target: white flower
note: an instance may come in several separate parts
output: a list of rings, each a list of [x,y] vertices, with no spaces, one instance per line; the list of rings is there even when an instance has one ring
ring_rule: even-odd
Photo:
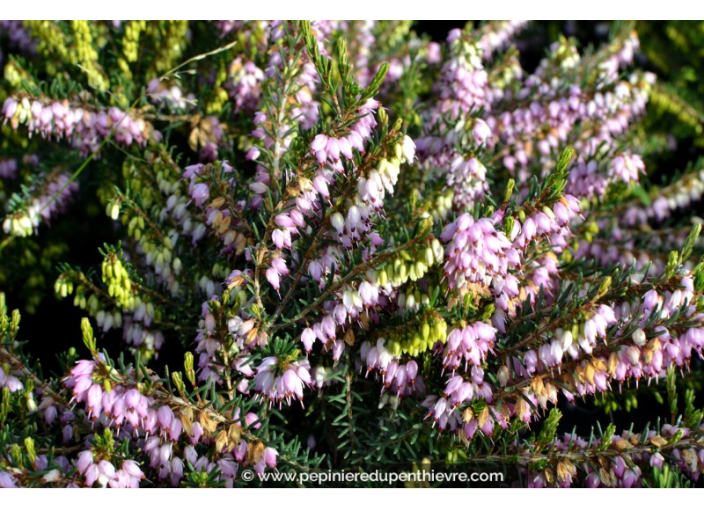
[[[415,156],[416,145],[410,137],[406,135],[403,140],[402,147],[403,151],[403,155],[406,162],[411,163]]]

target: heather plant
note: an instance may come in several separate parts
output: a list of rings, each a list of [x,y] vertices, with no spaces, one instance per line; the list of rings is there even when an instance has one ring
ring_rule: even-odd
[[[22,337],[19,311],[11,311],[0,293],[0,486],[104,487],[301,485],[294,480],[244,477],[250,474],[443,470],[500,470],[508,486],[608,487],[683,486],[697,481],[704,466],[702,412],[697,401],[704,334],[704,255],[695,205],[703,193],[704,168],[696,162],[680,172],[649,166],[669,149],[646,116],[657,77],[638,65],[639,39],[633,23],[614,23],[608,43],[579,52],[577,39],[558,37],[534,69],[523,69],[518,44],[526,22],[470,23],[439,44],[415,33],[409,21],[226,21],[0,22],[2,126],[0,144],[0,200],[4,206],[1,281],[33,311],[51,277],[56,298],[70,301],[84,313],[80,330],[52,323],[56,335],[76,337],[75,347],[58,354],[60,369],[51,374],[42,367],[43,339]],[[89,223],[99,209],[111,220],[102,244],[83,248],[100,255],[102,263],[84,266],[66,263],[62,229],[80,228],[72,210]],[[564,416],[577,402],[609,411],[634,408],[644,395],[660,398],[666,410],[654,407],[645,424],[624,425],[594,420],[580,436]],[[123,341],[119,350],[105,345],[115,331]]]

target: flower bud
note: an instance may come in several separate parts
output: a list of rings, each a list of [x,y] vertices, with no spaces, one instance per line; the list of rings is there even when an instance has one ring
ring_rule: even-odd
[[[341,213],[337,212],[331,216],[331,224],[335,230],[339,233],[341,233],[342,232],[344,228],[345,222],[344,218]]]
[[[632,337],[633,340],[636,346],[641,347],[645,345],[647,340],[646,337],[645,333],[642,329],[638,328],[633,332]]]

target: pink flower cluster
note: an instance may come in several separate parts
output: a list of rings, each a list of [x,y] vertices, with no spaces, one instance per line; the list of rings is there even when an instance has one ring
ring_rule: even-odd
[[[527,25],[527,20],[514,20],[512,21],[497,21],[487,24],[487,29],[484,30],[478,42],[478,46],[482,50],[483,58],[487,59],[491,58],[493,52],[504,48],[513,38],[513,37]]]
[[[78,456],[76,466],[79,473],[84,476],[86,486],[91,487],[97,482],[102,488],[108,485],[113,488],[138,488],[141,480],[145,478],[144,474],[135,461],[131,460],[126,460],[122,462],[120,469],[116,470],[114,465],[109,460],[100,460],[96,462],[92,450],[84,450]]]
[[[175,446],[185,440],[186,444],[196,446],[203,442],[210,442],[204,435],[204,430],[198,420],[190,424],[190,430],[185,430],[180,419],[169,405],[161,404],[153,397],[147,397],[137,389],[113,384],[108,392],[96,379],[96,361],[81,359],[71,371],[70,376],[65,379],[65,385],[72,390],[74,400],[85,405],[88,417],[104,426],[114,428],[123,437],[137,442],[149,456],[151,468],[158,471],[159,479],[170,479],[173,485],[177,485],[183,476],[183,459],[175,455]],[[140,478],[137,466],[127,461],[123,462],[121,470],[115,470],[114,466],[106,461],[95,462],[89,450],[79,456],[79,472],[84,475],[88,487],[97,481],[102,485],[135,486]],[[222,461],[226,468],[221,474],[227,483],[231,485],[240,464],[246,462],[247,444],[243,438],[234,452],[222,452]],[[260,472],[267,466],[276,466],[276,449],[268,448],[253,467]],[[194,459],[198,457],[196,450],[185,446],[184,452]],[[247,425],[257,421],[257,417],[249,412],[244,420]],[[240,424],[239,409],[235,413],[235,424]],[[206,466],[209,472],[214,466],[205,459]],[[69,424],[65,426],[71,432],[72,428]]]
[[[5,179],[15,179],[18,167],[16,159],[2,159],[0,162],[0,178]]]
[[[24,26],[22,20],[0,20],[0,36],[6,37],[9,41],[10,45],[22,53],[27,53],[31,54],[35,53],[37,41],[31,36],[29,31]]]
[[[2,367],[0,367],[0,388],[8,388],[10,392],[15,392],[23,390],[24,386],[17,376],[12,374],[12,372],[6,373]]]
[[[263,359],[256,369],[256,374],[254,378],[254,387],[256,392],[272,403],[280,403],[285,400],[289,405],[292,398],[303,401],[303,390],[305,386],[310,386],[313,382],[310,375],[310,366],[307,360],[282,364],[279,358],[274,355]]]
[[[364,152],[364,142],[370,137],[371,133],[376,126],[376,121],[373,114],[377,109],[379,104],[376,100],[370,99],[360,107],[357,121],[351,127],[348,134],[346,136],[338,138],[321,134],[317,135],[311,145],[311,151],[315,153],[316,158],[321,165],[328,163],[333,171],[342,172],[343,170],[340,160],[340,155],[344,156],[347,160],[352,160],[353,156],[352,149],[356,149],[360,152]]]
[[[197,164],[186,167],[182,177],[189,181],[188,192],[194,204],[203,210],[205,221],[192,230],[192,236],[195,244],[205,233],[205,225],[209,226],[214,234],[221,240],[223,253],[229,254],[236,251],[241,252],[244,247],[244,239],[237,230],[242,224],[241,220],[235,218],[229,208],[227,201],[221,198],[219,202],[213,201],[206,205],[210,198],[210,188],[212,182],[206,173],[207,167],[202,164]],[[234,188],[236,184],[234,178],[234,168],[226,161],[222,161],[220,170],[223,180],[230,188]],[[246,206],[245,201],[241,201],[235,205],[241,209]]]
[[[616,445],[624,443],[630,444],[634,440],[640,443],[659,437],[668,442],[680,432],[685,440],[692,435],[692,431],[685,427],[680,427],[664,424],[660,431],[649,430],[645,438],[631,431],[626,431],[612,436],[608,445],[603,445],[603,440],[598,438],[591,443],[576,434],[565,434],[553,442],[551,446],[557,455],[570,455],[574,458],[581,456],[591,448],[605,448],[614,453],[609,458],[608,464],[597,472],[592,463],[576,463],[580,469],[562,471],[556,480],[559,487],[570,487],[580,483],[587,488],[608,487],[630,488],[643,486],[643,470],[656,467],[662,469],[665,459],[662,452],[619,450]],[[695,481],[699,479],[704,469],[704,450],[684,446],[670,449],[665,453],[674,464]],[[546,479],[544,470],[530,472],[522,470],[529,487],[534,488],[550,487],[554,484]],[[527,448],[519,455],[526,463],[530,462],[530,453]]]
[[[153,78],[147,85],[147,93],[151,101],[156,104],[162,104],[166,106],[171,110],[180,111],[191,109],[195,103],[195,97],[191,94],[184,96],[181,88],[177,85],[169,85],[161,81],[157,78]]]
[[[634,226],[651,221],[660,222],[670,217],[674,211],[685,208],[697,201],[704,195],[704,169],[695,172],[687,173],[670,185],[661,188],[658,196],[653,198],[652,203],[646,205],[639,199],[630,204],[624,214],[623,223],[628,226]]]
[[[230,65],[230,77],[226,85],[230,98],[234,101],[233,108],[233,112],[237,114],[241,112],[247,113],[253,111],[257,108],[262,91],[262,83],[265,77],[264,72],[251,61],[243,61],[242,57],[237,57]]]
[[[350,127],[349,134],[340,138],[320,134],[315,137],[311,145],[311,149],[320,165],[309,189],[305,189],[292,203],[293,207],[286,213],[280,213],[275,218],[277,228],[272,233],[272,241],[278,250],[291,249],[294,236],[299,235],[299,229],[308,227],[306,217],[315,219],[319,217],[322,206],[321,200],[330,201],[330,189],[334,184],[334,174],[344,172],[341,156],[349,161],[353,159],[353,149],[364,153],[364,143],[371,135],[376,123],[373,113],[378,106],[377,102],[371,99],[359,108],[359,119]],[[330,221],[338,239],[344,247],[349,248],[361,241],[371,227],[370,218],[373,210],[364,203],[349,206],[346,220],[339,212],[332,215]],[[388,165],[372,173],[369,180],[360,181],[360,188],[375,206],[381,206],[384,192],[379,186],[384,186],[392,191],[398,174],[398,168]],[[282,278],[288,275],[289,269],[282,252],[272,254],[270,266],[265,273],[267,280],[278,292]],[[312,262],[308,267],[309,274],[319,281],[321,276],[336,262],[336,247],[330,246],[322,258]],[[267,190],[262,181],[253,183],[250,187],[257,193]],[[367,195],[372,190],[373,196]]]
[[[446,244],[446,257],[445,274],[452,289],[464,289],[470,284],[479,284],[485,286],[489,286],[495,276],[507,276],[510,267],[516,267],[520,265],[519,253],[513,246],[504,233],[496,230],[491,220],[487,218],[476,220],[468,213],[463,213],[456,220],[445,227],[440,239]]]
[[[394,394],[398,397],[414,395],[424,395],[426,391],[425,384],[418,372],[419,367],[416,361],[411,359],[404,363],[397,357],[391,354],[386,347],[386,342],[384,338],[379,338],[376,343],[364,342],[361,346],[359,355],[366,368],[366,376],[371,372],[378,373],[383,383],[383,393]],[[365,371],[363,365],[360,371]]]
[[[457,374],[449,377],[442,396],[429,395],[421,404],[429,410],[426,418],[432,418],[442,431],[448,428],[453,431],[463,427],[467,438],[472,438],[478,428],[478,420],[474,418],[468,421],[464,420],[458,409],[463,403],[478,399],[483,399],[488,403],[492,403],[492,389],[490,385],[484,382],[484,371],[481,366],[473,366],[469,375],[470,377],[468,381],[464,375]],[[493,419],[488,419],[480,429],[484,434],[491,435],[494,423]]]
[[[480,368],[486,359],[488,353],[493,349],[496,339],[496,329],[488,324],[481,322],[477,322],[460,328],[456,328],[450,331],[448,335],[443,354],[443,367],[452,371],[457,370],[464,360],[464,370],[466,371],[469,365]]]
[[[133,117],[116,107],[111,107],[107,110],[93,111],[81,106],[73,106],[67,101],[48,101],[26,97],[9,97],[4,102],[2,112],[5,124],[9,121],[14,130],[22,124],[26,124],[30,133],[36,132],[47,138],[70,139],[73,146],[84,154],[95,152],[103,141],[114,128],[114,141],[126,146],[134,144],[144,146],[150,137],[160,138],[158,132],[153,131],[152,126],[143,119]]]
[[[489,190],[486,180],[486,168],[476,156],[467,159],[463,156],[458,156],[451,162],[447,176],[447,185],[453,189],[454,193],[453,201],[456,207],[470,207],[479,202]]]
[[[38,228],[42,221],[48,223],[52,216],[64,212],[73,196],[77,193],[79,185],[74,181],[70,181],[71,175],[67,173],[61,173],[57,175],[49,175],[45,183],[35,191],[36,195],[28,198],[24,207],[21,211],[7,216],[3,223],[3,230],[12,235],[25,236],[30,234]]]

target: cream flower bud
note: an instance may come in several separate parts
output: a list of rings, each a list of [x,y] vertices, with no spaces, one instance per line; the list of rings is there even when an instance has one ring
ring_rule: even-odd
[[[431,241],[431,245],[435,258],[435,260],[439,263],[443,262],[444,256],[444,249],[442,245],[438,239],[433,239],[432,243]]]
[[[642,329],[638,328],[632,335],[632,338],[634,342],[637,346],[641,347],[646,344],[647,339],[645,333]]]
[[[507,366],[503,365],[499,368],[497,375],[497,378],[501,387],[505,387],[506,386],[509,379],[509,370]]]
[[[336,231],[341,233],[344,228],[345,221],[344,218],[341,213],[337,212],[331,216],[331,224]]]
[[[403,140],[402,146],[403,156],[406,162],[411,163],[415,156],[415,152],[416,148],[415,144],[411,138],[406,135]]]
[[[120,212],[120,208],[118,204],[117,203],[113,203],[110,208],[109,215],[110,216],[112,220],[118,220]]]
[[[350,208],[348,212],[348,222],[351,227],[356,227],[359,223],[361,218],[361,214],[359,208],[353,205]]]
[[[558,330],[557,338],[561,340],[563,351],[565,351],[572,345],[573,341],[573,336],[571,330],[564,331]]]

